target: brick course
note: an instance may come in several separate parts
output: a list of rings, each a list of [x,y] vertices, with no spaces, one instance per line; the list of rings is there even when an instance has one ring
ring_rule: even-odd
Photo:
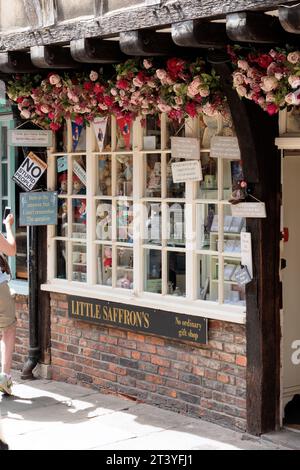
[[[115,393],[194,417],[198,417],[230,427],[246,430],[246,342],[244,325],[213,320],[209,320],[209,343],[202,347],[145,334],[137,333],[68,319],[66,296],[59,294],[51,294],[51,305],[52,371],[54,380],[89,386],[106,393]]]

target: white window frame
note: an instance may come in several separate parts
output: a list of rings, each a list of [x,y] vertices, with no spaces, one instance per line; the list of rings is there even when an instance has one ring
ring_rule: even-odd
[[[223,200],[223,162],[218,159],[218,200],[197,199],[197,182],[186,183],[186,192],[185,199],[176,199],[176,202],[186,202],[185,231],[188,241],[185,248],[186,260],[186,297],[168,296],[165,286],[161,294],[147,292],[143,291],[144,281],[144,248],[159,249],[153,245],[144,245],[141,237],[136,237],[132,245],[134,254],[134,290],[129,290],[97,284],[96,248],[100,245],[113,245],[114,253],[116,244],[121,247],[122,243],[95,241],[96,225],[96,200],[112,200],[114,204],[123,197],[96,196],[96,180],[98,156],[102,155],[96,149],[96,138],[92,128],[88,127],[86,131],[86,152],[72,152],[72,138],[71,123],[68,123],[67,152],[57,152],[53,149],[48,149],[48,190],[54,190],[56,182],[56,158],[62,156],[68,156],[68,168],[71,168],[72,158],[77,155],[86,155],[87,161],[87,188],[85,199],[87,200],[88,214],[86,226],[87,232],[87,283],[82,283],[55,278],[55,244],[57,240],[66,240],[55,236],[55,226],[48,226],[48,282],[42,286],[42,290],[129,304],[135,306],[153,308],[178,313],[186,314],[237,323],[246,323],[246,310],[245,306],[236,305],[197,299],[197,256],[216,254],[208,250],[197,250],[197,240],[191,235],[195,233],[197,218],[196,209],[198,204],[217,204],[219,217],[223,215],[224,205],[229,205],[228,201]],[[139,119],[133,123],[133,149],[128,153],[133,156],[133,174],[134,182],[132,199],[135,211],[139,204],[155,200],[162,203],[162,212],[167,205],[175,200],[164,198],[145,198],[143,193],[144,171],[144,154],[161,154],[162,168],[161,174],[162,186],[162,196],[166,195],[166,182],[167,155],[171,154],[170,149],[166,149],[167,142],[166,125],[166,116],[162,114],[161,150],[143,150],[143,128]],[[127,153],[122,151],[116,151],[116,120],[112,116],[112,145],[111,152],[103,151],[103,155],[112,155],[112,171],[115,172],[115,155]],[[185,127],[185,135],[189,137],[200,137],[200,131],[197,119],[189,119]],[[181,248],[172,248],[162,245],[162,277],[167,277],[167,251],[181,251]],[[228,256],[220,251],[216,253],[221,265]],[[219,298],[223,299],[223,276],[219,280]],[[71,280],[72,260],[69,255],[67,271]],[[223,224],[219,224],[219,239],[223,237]],[[72,183],[72,171],[68,171],[68,178],[69,188]],[[114,219],[112,230],[116,234],[116,223]],[[69,196],[69,214],[70,212],[72,196]],[[71,222],[68,216],[69,230],[71,236]],[[201,148],[201,154],[211,151]],[[68,243],[73,243],[77,241],[70,237]],[[163,287],[167,281],[163,279]]]

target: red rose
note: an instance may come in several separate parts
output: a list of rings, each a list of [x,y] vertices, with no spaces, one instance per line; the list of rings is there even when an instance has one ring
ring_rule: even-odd
[[[54,131],[55,132],[59,130],[61,126],[60,125],[60,124],[52,122],[50,125],[50,129]]]
[[[179,73],[183,71],[184,70],[185,62],[181,59],[176,58],[172,58],[167,61],[167,69],[172,78],[177,78]]]
[[[279,109],[277,105],[273,103],[269,103],[267,106],[267,111],[270,116],[274,115],[275,114],[279,111]]]
[[[83,117],[81,116],[77,116],[75,119],[75,123],[78,125],[83,125]]]
[[[102,94],[104,91],[104,85],[103,87],[100,83],[96,83],[94,87],[94,93],[98,94]]]
[[[17,98],[17,103],[22,103],[24,99],[24,97],[21,97]]]
[[[143,84],[146,80],[146,77],[144,73],[145,72],[139,71],[141,72],[138,72],[137,76],[138,80],[140,80]]]
[[[55,116],[53,112],[50,112],[48,115],[49,119],[53,120]]]
[[[83,86],[85,87],[83,88],[87,91],[90,91],[93,87],[93,83],[91,82],[85,82]]]
[[[120,89],[127,90],[129,88],[129,84],[127,80],[123,79],[121,79],[117,81],[116,86],[116,87]]]
[[[187,103],[185,109],[189,116],[193,118],[194,117],[197,115],[197,112],[195,104],[191,102],[192,103]]]
[[[108,105],[108,107],[113,105],[113,99],[109,96],[104,96],[104,102],[107,107]]]
[[[256,60],[256,61],[262,68],[267,69],[269,65],[273,62],[273,60],[271,56],[267,54],[261,54]]]

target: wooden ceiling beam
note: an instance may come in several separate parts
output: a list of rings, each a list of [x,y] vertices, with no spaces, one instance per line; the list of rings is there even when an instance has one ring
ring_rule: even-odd
[[[29,53],[22,51],[14,51],[10,52],[6,52],[0,53],[0,72],[7,73],[31,73],[39,71],[33,64],[30,57]]]
[[[230,42],[226,32],[226,27],[225,23],[214,23],[201,20],[190,20],[188,21],[179,22],[172,25],[172,38],[175,44],[182,47],[213,48],[221,48],[226,46]]]
[[[70,49],[65,47],[59,46],[34,46],[30,48],[30,53],[32,62],[36,67],[46,69],[69,69],[78,68],[79,64],[71,57]]]
[[[120,47],[124,54],[136,56],[162,56],[179,53],[173,41],[170,33],[160,33],[153,30],[137,30],[135,31],[131,31],[120,33]]]
[[[300,34],[300,5],[299,3],[295,5],[286,6],[288,5],[282,6],[280,6],[278,10],[279,20],[281,24],[285,31],[295,34]]]
[[[250,42],[264,44],[262,43],[272,44],[283,42],[287,40],[287,33],[283,30],[277,17],[257,12],[244,11],[244,12],[233,13],[226,15],[226,28],[229,38],[233,41]]]
[[[120,49],[119,42],[117,41],[105,40],[97,38],[81,38],[83,39],[72,40],[70,43],[70,49],[71,55],[75,61],[83,63],[98,63],[103,64],[108,63],[113,63],[124,60],[124,56]]]

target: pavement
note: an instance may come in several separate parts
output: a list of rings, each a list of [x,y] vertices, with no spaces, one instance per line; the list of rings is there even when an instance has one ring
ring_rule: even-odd
[[[202,420],[188,417],[152,406],[113,395],[102,394],[95,390],[76,385],[41,379],[30,381],[21,381],[19,373],[14,373],[13,397],[6,397],[0,394],[0,403],[2,431],[11,450],[158,450],[288,450],[298,443],[300,448],[300,434],[292,433],[296,443],[291,446],[285,433],[283,441],[276,435],[274,439],[270,436],[258,438],[231,430]]]

